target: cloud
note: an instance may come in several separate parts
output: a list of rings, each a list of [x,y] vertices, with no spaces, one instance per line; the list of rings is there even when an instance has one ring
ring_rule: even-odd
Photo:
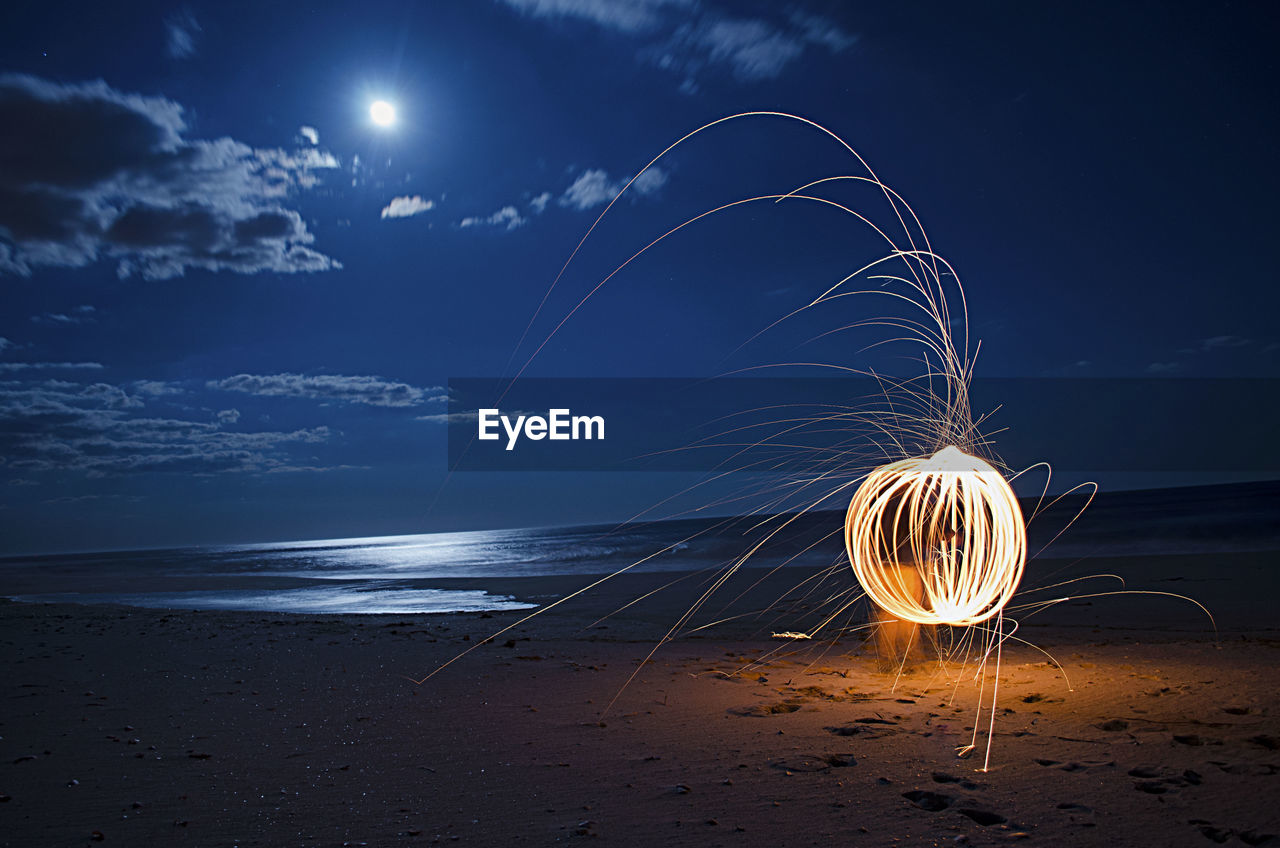
[[[132,384],[133,389],[140,394],[156,397],[182,394],[184,389],[177,384],[168,382],[151,380],[139,380]]]
[[[705,4],[687,0],[501,0],[529,17],[554,20],[577,19],[635,39],[638,43],[637,58],[683,76],[680,91],[691,94],[698,89],[694,77],[709,67],[726,67],[740,82],[755,82],[780,76],[787,67],[815,46],[836,54],[847,49],[858,40],[825,17],[800,11],[782,12],[779,4],[756,6],[760,14],[752,17],[733,17],[707,8]]]
[[[474,410],[460,412],[431,414],[414,417],[414,420],[424,422],[435,424],[452,424],[478,421],[479,415],[478,411]]]
[[[704,26],[691,28],[684,35],[695,49],[702,49],[710,62],[722,62],[730,65],[739,77],[752,81],[777,77],[785,66],[803,53],[804,45],[801,40],[777,30],[760,20],[726,20],[714,21]]]
[[[282,373],[269,375],[240,374],[221,380],[207,382],[208,389],[241,392],[258,396],[286,397],[387,407],[410,407],[425,403],[448,400],[444,389],[439,387],[421,388],[372,376],[319,375],[310,376],[292,373]]]
[[[232,139],[187,140],[181,105],[168,99],[119,92],[101,81],[67,85],[12,73],[0,76],[0,125],[6,127],[4,151],[0,159],[0,272],[28,276],[39,266],[84,267],[103,258],[115,259],[120,277],[137,273],[151,279],[181,276],[190,268],[243,273],[321,271],[342,266],[309,246],[315,241],[298,212],[281,205],[288,194],[317,185],[320,171],[339,166],[335,157],[311,147],[298,150],[255,149]]]
[[[188,9],[169,16],[165,21],[166,43],[166,52],[169,57],[175,59],[185,59],[194,56],[196,52],[196,40],[202,29],[192,13]]]
[[[628,180],[611,181],[606,171],[599,169],[591,169],[580,174],[558,200],[560,205],[580,210],[584,210],[607,203],[615,198],[626,185]],[[658,166],[652,166],[637,178],[631,185],[630,190],[642,195],[652,194],[663,186],[668,178],[667,173]]]
[[[73,407],[85,405],[116,410],[142,407],[144,402],[118,387],[104,383],[84,384],[58,380],[46,380],[38,383],[15,381],[0,381],[0,418],[19,412],[26,414],[42,414],[54,412],[64,412]]]
[[[310,126],[304,125],[299,127],[298,131],[300,136],[312,145],[315,146],[319,144],[319,135],[318,130]]]
[[[835,52],[841,52],[857,43],[859,37],[846,32],[838,27],[829,19],[823,16],[809,13],[799,10],[793,10],[789,17],[790,22],[799,32],[808,43],[823,46]]]
[[[269,474],[286,473],[317,473],[352,470],[368,470],[371,466],[363,465],[356,465],[342,464],[331,466],[312,466],[280,465],[271,467],[265,471]]]
[[[0,353],[10,348],[18,347],[8,339],[4,337],[0,337]]]
[[[1146,372],[1150,374],[1168,374],[1176,372],[1181,368],[1180,364],[1176,362],[1152,362],[1146,368]]]
[[[508,205],[487,217],[472,217],[464,218],[458,225],[463,228],[486,225],[503,227],[507,231],[511,231],[527,223],[527,219],[521,216],[515,207]]]
[[[1232,335],[1221,335],[1202,339],[1200,343],[1200,349],[1204,351],[1223,349],[1239,348],[1249,346],[1254,342],[1250,339]]]
[[[233,424],[239,421],[241,414],[238,409],[233,408],[218,411],[215,415],[215,420],[220,424]]]
[[[416,195],[397,197],[393,198],[389,204],[381,210],[381,219],[409,217],[431,210],[435,205],[434,201]]]
[[[559,200],[559,204],[583,210],[605,203],[613,199],[618,194],[618,187],[609,182],[607,172],[597,169],[583,172],[564,193]]]
[[[801,57],[812,47],[822,47],[832,53],[840,53],[856,42],[856,37],[845,32],[827,19],[814,15],[793,14],[785,20],[768,20],[764,18],[739,18],[710,16],[679,26],[664,43],[651,46],[641,51],[642,56],[660,67],[686,75],[686,82],[709,67],[725,66],[739,82],[756,82],[781,76],[787,66]]]
[[[588,169],[580,174],[557,200],[558,205],[582,211],[610,202],[627,184],[627,180],[611,180],[604,169]],[[487,226],[500,227],[509,232],[528,223],[529,217],[522,215],[514,205],[507,205],[488,216],[475,216],[464,218],[457,223],[460,228]],[[658,166],[652,166],[632,183],[629,190],[632,196],[650,195],[660,189],[668,180],[667,172]],[[554,195],[549,191],[544,191],[527,201],[528,215],[538,215],[544,212]]]
[[[541,214],[545,209],[552,197],[551,191],[544,191],[529,201],[529,207],[534,214]]]
[[[145,405],[141,399],[116,386],[101,383],[89,385],[49,380],[37,383],[0,380],[0,454],[8,459],[6,467],[16,472],[80,471],[92,476],[147,472],[213,473],[218,472],[261,472],[290,464],[287,451],[290,446],[316,444],[330,440],[330,430],[326,426],[283,432],[226,432],[220,424],[141,416],[136,413]]]
[[[93,362],[6,362],[0,364],[0,372],[13,372],[31,370],[63,369],[70,370],[99,370],[104,367],[101,363]]]
[[[74,325],[92,323],[96,320],[94,316],[96,309],[90,305],[81,305],[67,313],[45,313],[41,315],[32,316],[31,321],[38,324],[49,325]]]
[[[695,0],[503,0],[506,4],[531,17],[556,19],[575,18],[589,21],[604,28],[630,33],[650,31],[660,26],[667,9],[686,9],[695,6]]]
[[[655,165],[648,168],[635,179],[630,189],[642,195],[649,195],[660,189],[668,181],[668,174],[660,167]]]
[[[70,505],[89,502],[104,499],[105,496],[94,494],[89,495],[71,496],[64,496],[42,500],[41,503],[51,505]],[[107,499],[115,499],[121,497],[118,495],[106,496]]]
[[[1260,343],[1254,339],[1233,335],[1219,335],[1200,339],[1192,346],[1179,349],[1178,353],[1187,356],[1194,356],[1224,351],[1239,350],[1246,348],[1257,348]]]

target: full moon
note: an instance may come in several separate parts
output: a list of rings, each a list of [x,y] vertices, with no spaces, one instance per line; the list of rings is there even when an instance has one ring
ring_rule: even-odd
[[[370,107],[370,116],[373,122],[379,126],[384,127],[389,127],[395,122],[396,116],[395,108],[390,102],[379,100],[372,103]]]

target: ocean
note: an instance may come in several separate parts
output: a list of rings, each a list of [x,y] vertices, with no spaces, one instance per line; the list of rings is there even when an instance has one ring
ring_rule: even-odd
[[[694,518],[629,525],[495,530],[153,550],[0,557],[0,596],[27,602],[111,603],[154,608],[248,610],[315,614],[338,613],[432,613],[531,609],[537,605],[483,589],[485,579],[526,576],[603,575],[645,560],[634,571],[687,571],[720,566],[742,555],[760,536],[759,519]],[[1039,512],[1029,523],[1029,556],[1043,560],[1280,550],[1280,481],[1187,488],[1104,493],[1072,524],[1083,500],[1071,499]],[[756,554],[749,566],[823,566],[843,560],[842,512],[812,512],[794,521]],[[463,589],[438,585],[448,578],[467,578],[480,587]],[[1024,500],[1024,512],[1031,517],[1038,504]]]

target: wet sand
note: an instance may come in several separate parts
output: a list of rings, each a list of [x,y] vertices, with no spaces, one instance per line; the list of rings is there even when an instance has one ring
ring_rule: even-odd
[[[667,645],[643,668],[640,662],[692,598],[694,580],[595,624],[597,618],[672,577],[627,576],[488,643],[482,641],[519,615],[315,616],[1,603],[0,846],[553,844],[782,846],[791,845],[1280,845],[1280,628],[1267,611],[1276,554],[1092,562],[1067,568],[1124,572],[1156,590],[1182,592],[1208,601],[1218,618],[1218,634],[1190,604],[1148,596],[1080,600],[1028,620],[1020,633],[1053,655],[1010,641],[1003,652],[990,772],[980,772],[986,740],[965,760],[955,754],[972,736],[979,692],[957,667],[924,666],[901,678],[876,672],[874,653],[857,634],[758,666],[756,661],[783,644],[769,638],[772,620],[740,619]],[[497,588],[544,603],[582,585],[580,577],[506,580]],[[478,648],[422,685],[411,683],[463,649]]]

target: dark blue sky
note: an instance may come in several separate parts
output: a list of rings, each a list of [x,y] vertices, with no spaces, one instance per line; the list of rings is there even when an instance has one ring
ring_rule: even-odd
[[[342,536],[620,519],[664,496],[680,481],[667,475],[455,474],[444,487],[443,387],[450,377],[498,377],[554,275],[615,190],[669,143],[700,124],[743,110],[781,110],[811,117],[847,140],[912,206],[965,283],[982,376],[1276,377],[1280,358],[1273,246],[1277,223],[1275,24],[1266,4],[976,4],[718,3],[705,0],[477,0],[473,2],[19,6],[6,10],[0,49],[0,451],[0,550],[26,551]],[[675,376],[713,373],[745,338],[883,251],[864,231],[828,209],[785,204],[740,208],[680,233],[627,269],[573,318],[529,367],[538,376]],[[763,117],[720,126],[678,150],[616,206],[553,294],[529,337],[535,344],[604,275],[669,226],[719,204],[857,170],[834,142],[801,125]],[[851,320],[848,312],[823,314],[769,336],[727,362],[733,368],[796,359],[795,343]],[[837,338],[803,352],[860,366],[856,344]],[[369,103],[381,97],[397,105],[398,123],[384,130],[369,121]]]

